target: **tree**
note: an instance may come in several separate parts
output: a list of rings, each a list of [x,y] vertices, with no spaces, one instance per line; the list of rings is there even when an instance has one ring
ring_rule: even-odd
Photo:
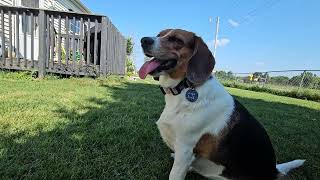
[[[126,51],[127,55],[126,60],[126,72],[128,76],[129,74],[129,76],[135,73],[136,68],[133,60],[131,56],[133,52],[133,48],[134,44],[132,38],[128,38],[127,41],[127,46]]]
[[[316,81],[317,76],[314,74],[310,72],[304,72],[300,74],[300,75],[292,77],[289,81],[289,84],[295,86],[300,86],[301,80],[302,82],[302,87],[311,87],[314,83],[314,81]],[[302,80],[303,77],[303,82]]]
[[[131,56],[133,51],[133,47],[134,45],[133,41],[131,37],[130,36],[127,40],[127,45],[126,50],[127,56]]]
[[[234,77],[232,71],[228,71],[227,73],[227,77],[230,79],[232,79]]]
[[[316,79],[316,75],[310,72],[305,72],[304,78],[303,81],[303,87],[311,87]]]
[[[227,80],[234,79],[234,75],[233,75],[232,71],[227,72],[223,71],[217,71],[216,70],[215,75],[217,78]]]
[[[265,79],[265,82],[269,82],[271,78],[268,72],[266,72],[263,74],[263,78]]]
[[[310,88],[316,89],[320,89],[320,77],[315,77],[314,82],[313,80],[312,87]]]
[[[287,85],[289,82],[290,78],[285,76],[274,76],[276,77],[271,77],[269,81],[269,83],[273,84],[282,85]]]
[[[263,73],[261,72],[254,72],[253,74],[253,78],[259,78],[263,76]]]
[[[216,77],[220,79],[226,79],[227,77],[227,73],[224,71],[216,71],[215,74]]]
[[[136,69],[133,61],[128,55],[126,58],[126,69],[127,75],[131,76],[131,75],[135,73],[135,69]]]

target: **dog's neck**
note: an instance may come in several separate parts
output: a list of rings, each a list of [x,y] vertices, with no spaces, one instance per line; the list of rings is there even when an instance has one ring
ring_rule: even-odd
[[[209,104],[212,103],[217,103],[224,107],[224,104],[228,104],[226,107],[229,107],[228,105],[230,105],[232,106],[233,102],[232,96],[226,91],[221,83],[216,79],[214,75],[212,75],[212,78],[210,78],[205,82],[201,85],[196,87],[195,89],[199,95],[197,101],[193,102],[191,107],[199,106],[199,107],[203,108]],[[163,97],[165,97],[166,105],[175,106],[181,106],[190,105],[190,102],[187,100],[185,95],[188,90],[189,89],[184,89],[180,94],[176,95],[171,94],[167,94]],[[178,80],[177,79],[173,79],[168,75],[161,75],[159,79],[160,85],[160,86],[168,88],[173,88],[177,86],[183,79],[182,78]]]
[[[177,86],[184,78],[183,77],[175,79],[172,79],[169,74],[163,74],[165,75],[160,75],[159,79],[159,83],[161,87],[166,88],[173,88]]]
[[[168,87],[164,87],[160,85],[160,89],[164,95],[169,94],[174,95],[174,96],[178,95],[185,89],[190,89],[190,88],[194,90],[195,89],[198,87],[199,87],[205,83],[206,81],[201,84],[194,84],[191,82],[186,78],[185,78],[179,82],[176,86],[172,87],[173,86]],[[212,78],[212,76],[208,76],[210,77],[206,80],[208,80]],[[165,81],[167,82],[173,82],[172,80],[170,81]],[[173,84],[171,85],[176,84],[175,80]],[[171,79],[173,79],[172,77]],[[167,83],[169,84],[171,83]]]

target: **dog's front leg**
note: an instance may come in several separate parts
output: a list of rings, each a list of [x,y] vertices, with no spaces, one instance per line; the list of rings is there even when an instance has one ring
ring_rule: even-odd
[[[169,176],[169,180],[184,180],[187,173],[194,159],[193,148],[190,146],[182,144],[175,144],[175,154],[173,166],[172,168]]]

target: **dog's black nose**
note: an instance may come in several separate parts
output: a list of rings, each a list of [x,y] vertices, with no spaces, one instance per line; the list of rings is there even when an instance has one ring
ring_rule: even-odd
[[[153,38],[147,37],[143,37],[141,40],[141,45],[144,46],[149,46],[153,44],[154,42]]]

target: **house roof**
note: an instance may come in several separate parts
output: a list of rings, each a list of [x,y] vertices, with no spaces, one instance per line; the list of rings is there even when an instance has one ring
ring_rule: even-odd
[[[91,14],[91,11],[79,0],[71,0],[77,7],[78,5],[78,9],[79,8],[84,12],[90,14]]]

